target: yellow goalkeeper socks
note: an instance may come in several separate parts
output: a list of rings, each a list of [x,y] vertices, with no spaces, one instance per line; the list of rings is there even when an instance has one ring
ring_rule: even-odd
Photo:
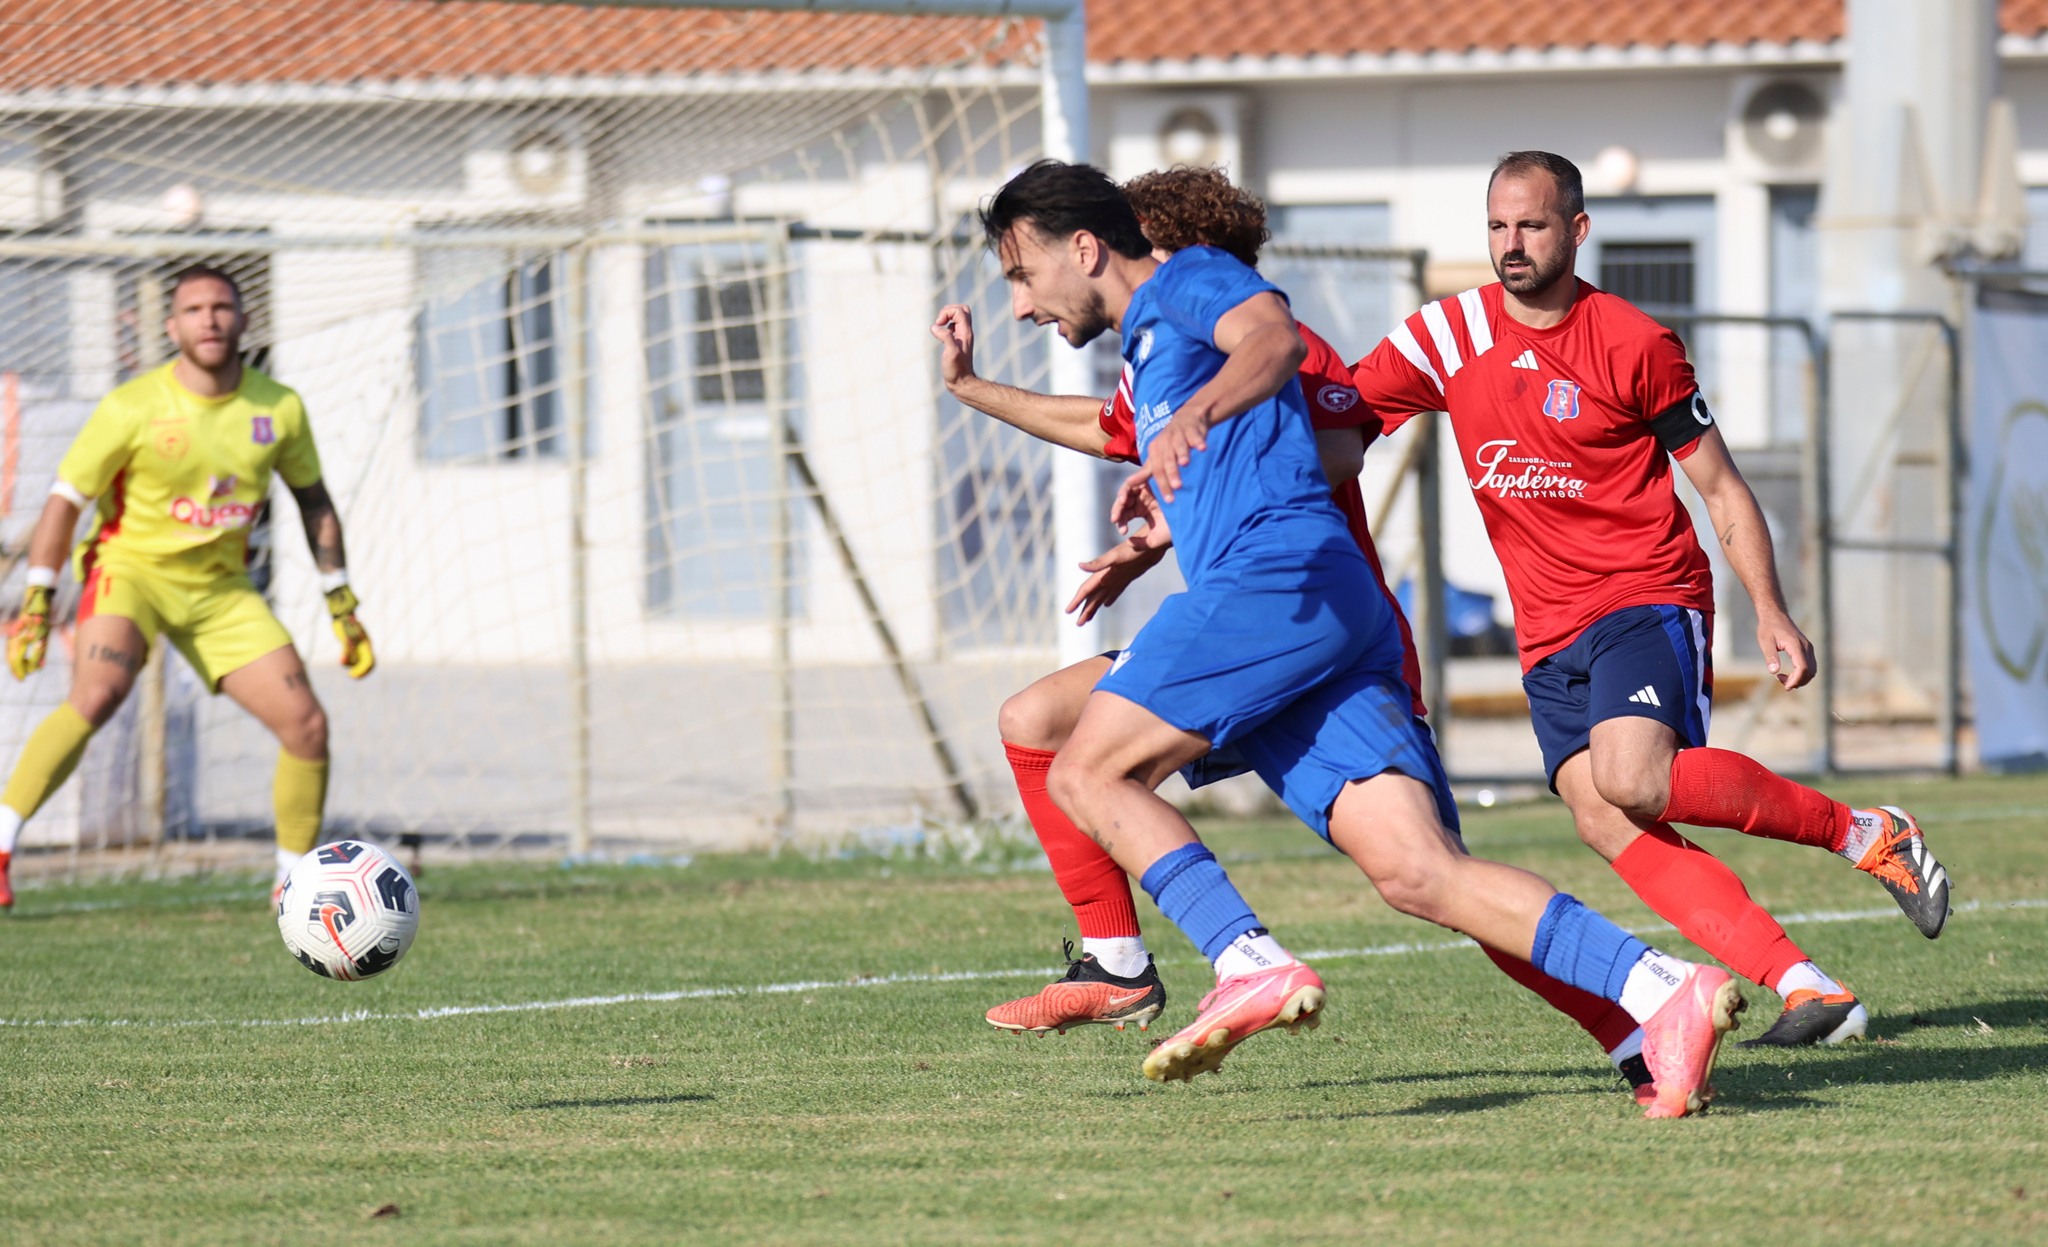
[[[26,819],[32,817],[75,770],[95,729],[77,709],[66,700],[47,716],[29,737],[0,798],[0,802]]]
[[[275,775],[273,792],[277,843],[279,849],[296,857],[312,851],[321,830],[330,766],[328,759],[306,760],[280,749]]]

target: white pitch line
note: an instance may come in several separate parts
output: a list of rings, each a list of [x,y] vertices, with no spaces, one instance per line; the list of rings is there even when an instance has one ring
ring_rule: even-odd
[[[811,980],[747,986],[707,987],[656,992],[639,992],[510,1003],[437,1006],[406,1012],[351,1011],[340,1014],[271,1019],[0,1019],[0,1028],[84,1028],[91,1027],[157,1029],[204,1027],[248,1028],[324,1026],[374,1021],[415,1021],[483,1015],[549,1011],[759,995],[788,994],[833,989],[953,983],[1058,975],[1058,968],[1030,967],[995,970],[892,974],[828,980]],[[1409,955],[1477,948],[1469,939],[1409,942],[1349,948],[1313,950],[1300,954],[1304,959],[1319,961]],[[1779,918],[1782,925],[1815,925],[1877,920],[1899,916],[1896,908],[1796,913]],[[2048,897],[1986,903],[1974,901],[1955,906],[1953,912],[2048,909]],[[1623,928],[1638,935],[1676,930],[1667,923]]]

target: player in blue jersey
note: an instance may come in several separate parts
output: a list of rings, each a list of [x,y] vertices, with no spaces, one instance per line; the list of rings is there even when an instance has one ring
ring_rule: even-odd
[[[1458,931],[1623,1007],[1645,1027],[1644,1056],[1659,1091],[1648,1116],[1677,1117],[1700,1107],[1717,1047],[1744,1004],[1729,974],[1654,951],[1532,873],[1470,857],[1444,823],[1452,808],[1445,776],[1430,739],[1412,717],[1395,620],[1330,497],[1295,374],[1306,351],[1282,294],[1251,269],[1214,248],[1192,247],[1158,263],[1117,185],[1093,167],[1041,160],[1003,186],[983,211],[983,227],[1010,284],[1014,314],[1057,330],[1077,348],[1110,329],[1122,334],[1145,467],[1119,497],[1118,521],[1149,516],[1170,532],[1189,588],[1165,601],[1098,685],[1047,778],[1055,802],[1106,849],[1213,963],[1219,980],[1189,1027],[1159,1045],[1143,1065],[1154,1080],[1184,1079],[1215,1068],[1235,1045],[1264,1028],[1313,1024],[1325,1000],[1321,979],[1272,938],[1184,818],[1152,790],[1168,773],[1232,744],[1301,819],[1354,860],[1395,908]]]

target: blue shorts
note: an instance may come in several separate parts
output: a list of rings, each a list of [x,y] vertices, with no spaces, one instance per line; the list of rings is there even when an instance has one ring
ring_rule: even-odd
[[[1353,546],[1348,557],[1316,557],[1307,568],[1294,561],[1270,571],[1254,564],[1167,599],[1096,687],[1135,702],[1177,728],[1208,738],[1216,752],[1188,768],[1190,783],[1212,782],[1249,764],[1301,820],[1327,839],[1329,810],[1344,784],[1395,769],[1434,787],[1445,819],[1455,826],[1456,810],[1430,732],[1412,715],[1412,696],[1401,673],[1403,652],[1397,622]]]
[[[1568,758],[1587,747],[1593,724],[1620,717],[1649,717],[1673,729],[1681,748],[1703,746],[1707,742],[1712,685],[1710,613],[1672,605],[1644,605],[1619,609],[1596,620],[1563,649],[1541,659],[1523,678],[1533,725],[1542,750],[1545,772],[1554,792],[1558,770]]]
[[[1394,771],[1421,782],[1432,789],[1440,819],[1453,833],[1459,829],[1457,809],[1431,732],[1412,712],[1412,692],[1403,678],[1378,672],[1355,672],[1312,691],[1239,740],[1235,747],[1295,815],[1327,841],[1330,809],[1346,784]]]
[[[1355,545],[1347,551],[1314,550],[1309,557],[1265,562],[1250,557],[1167,599],[1120,654],[1096,687],[1137,703],[1176,728],[1204,737],[1216,749],[1230,744],[1308,692],[1353,672],[1380,672],[1400,681],[1403,650],[1392,607],[1377,589]]]

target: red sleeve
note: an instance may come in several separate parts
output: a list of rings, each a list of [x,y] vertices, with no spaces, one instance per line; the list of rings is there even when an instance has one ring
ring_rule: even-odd
[[[1415,313],[1351,369],[1352,380],[1363,402],[1379,419],[1389,434],[1417,415],[1445,410],[1441,363],[1431,356],[1430,337],[1416,331],[1421,322],[1421,313]]]
[[[1678,336],[1669,328],[1652,322],[1644,339],[1640,339],[1636,351],[1632,415],[1648,424],[1680,407],[1690,408],[1699,389],[1696,373]],[[1675,459],[1684,460],[1697,448],[1698,440],[1695,434],[1690,441],[1670,452]],[[1679,421],[1680,425],[1704,433],[1706,422]]]
[[[1298,326],[1308,351],[1299,373],[1299,381],[1315,428],[1319,430],[1356,428],[1369,425],[1366,435],[1369,440],[1378,433],[1379,417],[1362,403],[1349,368],[1330,344],[1306,326]]]
[[[1116,392],[1103,402],[1098,421],[1108,438],[1103,452],[1106,458],[1134,463],[1139,462],[1137,454],[1134,405],[1131,398],[1129,369],[1127,364]]]

